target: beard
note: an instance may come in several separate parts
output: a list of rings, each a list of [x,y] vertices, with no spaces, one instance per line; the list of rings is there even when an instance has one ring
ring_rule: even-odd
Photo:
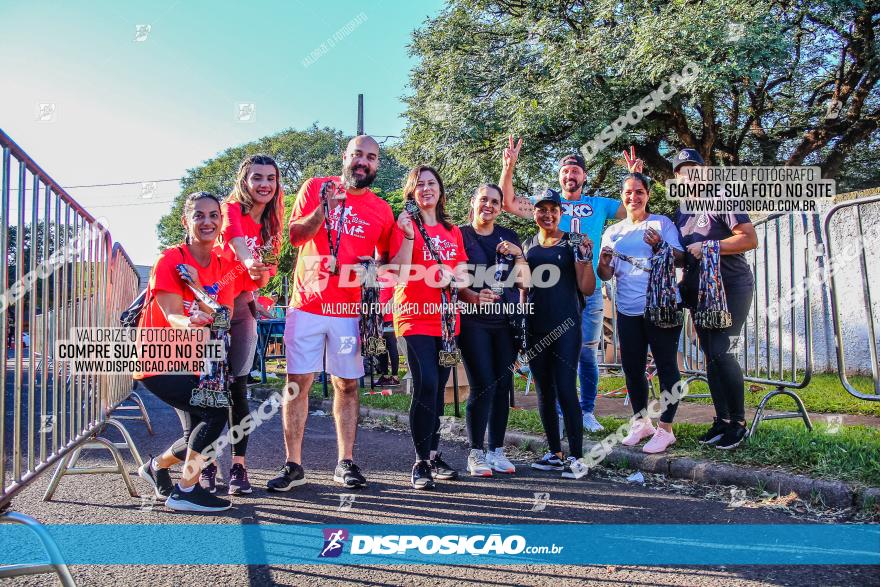
[[[366,175],[361,178],[355,177],[352,168],[347,165],[343,170],[342,179],[345,187],[352,189],[362,189],[370,186],[376,178],[376,172],[371,173],[368,168],[361,166],[357,166],[363,170]]]
[[[566,181],[562,186],[564,191],[568,193],[581,193],[583,189],[584,181],[579,184],[573,181]],[[575,184],[571,190],[569,190],[570,184]]]

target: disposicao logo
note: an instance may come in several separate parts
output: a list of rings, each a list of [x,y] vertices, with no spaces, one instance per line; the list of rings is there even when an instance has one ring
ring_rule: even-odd
[[[343,550],[344,543],[348,538],[348,531],[344,529],[323,529],[324,539],[323,548],[319,554],[319,558],[332,558],[339,557]]]

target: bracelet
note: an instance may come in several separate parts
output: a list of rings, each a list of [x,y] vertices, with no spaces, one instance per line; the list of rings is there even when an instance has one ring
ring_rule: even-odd
[[[406,237],[404,234],[404,238],[407,240],[411,240],[412,241],[414,240],[414,236],[410,238],[411,237]]]

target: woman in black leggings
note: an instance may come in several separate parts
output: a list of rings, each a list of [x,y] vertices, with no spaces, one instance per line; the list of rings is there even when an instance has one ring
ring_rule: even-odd
[[[471,223],[460,226],[471,273],[471,287],[461,289],[460,296],[465,303],[480,306],[464,314],[458,341],[470,387],[467,403],[466,421],[470,450],[467,467],[472,476],[492,477],[493,471],[510,474],[515,472],[515,467],[504,454],[504,440],[508,419],[513,380],[512,366],[516,358],[514,316],[500,304],[512,306],[519,302],[519,289],[528,282],[529,270],[516,232],[494,224],[501,210],[503,196],[500,188],[493,184],[483,184],[475,191],[471,199]],[[489,432],[488,453],[483,443],[487,428]],[[495,265],[499,254],[508,268]]]
[[[183,264],[195,282],[231,312],[235,290],[228,277],[235,266],[211,250],[221,228],[221,211],[219,199],[205,191],[189,195],[184,203],[183,221],[187,231],[187,243],[164,250],[151,273],[146,304],[138,328],[169,328],[180,329],[203,328],[214,322],[209,308],[196,301],[193,293],[180,277],[178,266]],[[212,454],[210,448],[221,436],[228,420],[228,408],[192,406],[190,402],[200,378],[195,374],[137,373],[133,376],[160,399],[174,408],[181,422],[184,434],[159,457],[151,459],[139,469],[139,475],[151,484],[157,497],[166,498],[165,505],[173,510],[203,512],[221,511],[230,508],[230,502],[213,495],[198,484],[199,476]],[[172,483],[168,467],[184,462],[181,478],[176,487]]]
[[[391,239],[391,252],[398,259],[411,259],[401,261],[406,271],[402,277],[406,281],[398,285],[394,299],[397,312],[394,316],[396,334],[406,340],[407,360],[413,381],[413,390],[410,411],[410,428],[417,459],[412,469],[411,483],[415,489],[433,488],[435,479],[455,479],[458,472],[443,460],[438,450],[440,437],[440,417],[443,413],[445,385],[450,373],[450,367],[440,365],[443,337],[440,307],[446,285],[458,287],[452,271],[461,272],[467,259],[460,230],[452,224],[445,210],[446,200],[443,184],[436,170],[423,164],[410,171],[403,190],[405,201],[414,201],[419,209],[420,223],[425,233],[425,237],[405,211]],[[452,341],[459,332],[459,321],[456,317],[454,332],[447,333]],[[446,304],[451,305],[451,297]]]
[[[717,241],[720,246],[720,271],[732,324],[724,329],[695,328],[705,357],[708,383],[716,413],[712,426],[699,440],[702,444],[709,444],[721,449],[733,449],[740,445],[746,435],[744,399],[744,379],[742,370],[735,355],[737,342],[751,306],[754,288],[754,279],[744,253],[758,247],[757,234],[747,214],[685,214],[677,213],[675,220],[681,236],[681,242],[687,249],[684,278],[679,285],[684,302],[692,312],[696,311],[700,277],[700,261],[704,241]],[[675,175],[682,181],[687,181],[686,166],[703,165],[702,157],[694,149],[682,149],[673,160]]]
[[[675,226],[667,217],[650,213],[648,209],[649,187],[647,177],[639,173],[632,173],[625,177],[621,194],[621,199],[628,217],[605,230],[597,271],[600,278],[606,281],[614,277],[618,335],[621,352],[621,360],[630,401],[635,416],[629,433],[621,444],[633,446],[650,436],[642,451],[648,453],[662,453],[676,440],[671,427],[677,409],[680,375],[677,360],[678,341],[681,331],[681,324],[670,327],[659,327],[645,315],[652,256],[664,240],[670,246],[676,259],[684,257]],[[661,412],[658,427],[654,429],[648,409],[649,385],[645,373],[649,347],[655,363],[662,390],[673,396],[664,402],[661,394]]]
[[[595,274],[592,268],[592,244],[587,240],[580,245],[577,257],[569,234],[557,228],[562,214],[560,193],[549,190],[534,203],[534,216],[539,232],[523,245],[531,274],[531,284],[527,298],[532,307],[528,319],[529,342],[526,357],[535,381],[541,419],[549,445],[549,452],[531,466],[540,470],[561,471],[564,478],[581,478],[589,472],[583,460],[583,439],[582,416],[576,384],[581,344],[581,316],[584,295],[591,295],[595,289]],[[556,407],[557,401],[562,411],[568,436],[570,455],[566,460],[562,452]]]

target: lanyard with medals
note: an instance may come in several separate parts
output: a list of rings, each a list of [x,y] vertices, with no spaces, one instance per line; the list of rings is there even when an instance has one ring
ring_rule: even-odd
[[[217,361],[208,361],[206,370],[200,374],[197,386],[191,391],[190,405],[201,407],[209,407],[226,408],[230,407],[229,378],[227,363],[225,359]],[[176,268],[181,278],[194,295],[197,301],[202,302],[213,311],[213,321],[210,327],[210,340],[221,340],[225,348],[224,358],[229,356],[229,340],[230,316],[227,308],[219,304],[211,297],[210,293],[217,294],[209,285],[204,289],[198,287],[184,265],[180,264]],[[197,308],[197,302],[193,302],[193,308]],[[211,292],[205,291],[211,288]]]
[[[732,317],[728,309],[725,290],[721,277],[720,258],[720,241],[708,240],[702,242],[702,253],[700,261],[700,276],[697,307],[693,317],[695,325],[708,329],[725,329],[732,325]]]
[[[458,289],[451,284],[440,289],[441,297],[441,350],[439,354],[439,364],[443,367],[452,367],[461,362],[461,354],[455,339],[456,309],[458,298]],[[418,230],[432,258],[442,267],[443,264],[421,220],[421,211],[414,200],[407,200],[404,205],[405,211],[410,215]]]
[[[333,180],[328,180],[322,185],[320,193],[324,214],[324,223],[327,234],[329,251],[330,256],[329,263],[329,270],[331,275],[338,275],[338,254],[340,241],[343,230],[344,222],[347,209],[346,204],[346,194],[345,189],[337,184]],[[338,219],[336,239],[334,244],[332,234],[332,226],[330,218],[330,213],[329,200],[331,196],[336,196],[341,202],[341,211]]]
[[[361,288],[361,301],[359,321],[359,331],[361,339],[361,356],[383,355],[387,350],[386,340],[382,337],[382,316],[380,298],[380,289],[377,277],[377,266],[375,261],[371,259],[359,262],[363,269],[363,280]]]
[[[674,256],[670,245],[665,242],[661,242],[651,261],[650,275],[646,292],[646,302],[644,316],[651,322],[661,328],[671,328],[683,324],[683,311],[678,307],[677,298],[677,286],[675,278]]]

